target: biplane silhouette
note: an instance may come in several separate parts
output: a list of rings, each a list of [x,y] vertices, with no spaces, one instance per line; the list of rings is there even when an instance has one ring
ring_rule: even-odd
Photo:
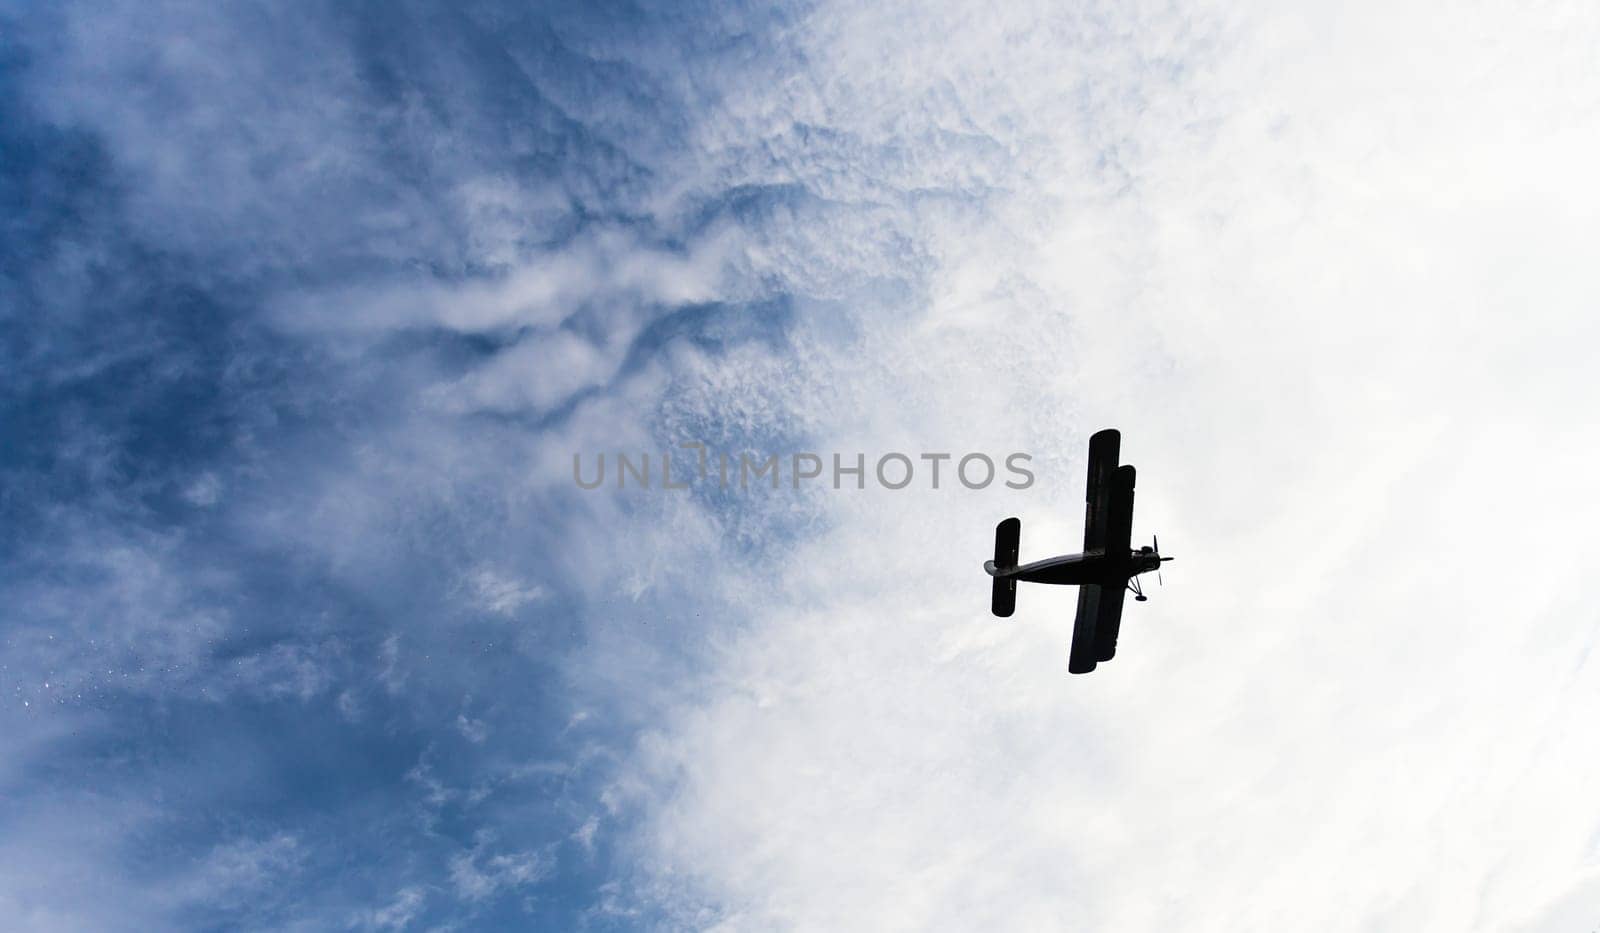
[[[1015,516],[1003,520],[996,529],[994,558],[983,566],[992,579],[992,611],[996,617],[1010,617],[1015,609],[1018,582],[1079,586],[1078,603],[1068,667],[1069,673],[1087,673],[1115,656],[1125,594],[1132,591],[1137,602],[1147,598],[1137,578],[1154,570],[1159,576],[1160,564],[1173,558],[1160,556],[1158,540],[1134,550],[1130,545],[1136,469],[1130,464],[1119,465],[1120,431],[1106,428],[1090,438],[1083,552],[1018,565],[1021,523]]]

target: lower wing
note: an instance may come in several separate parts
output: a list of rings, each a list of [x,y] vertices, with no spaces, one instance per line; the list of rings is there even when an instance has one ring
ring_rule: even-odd
[[[1077,611],[1069,660],[1069,672],[1078,674],[1092,672],[1099,662],[1111,660],[1114,656],[1120,627],[1120,621],[1126,589],[1124,583],[1113,583],[1108,585],[1088,584],[1080,586]]]
[[[1096,628],[1099,616],[1099,607],[1102,595],[1102,587],[1095,584],[1083,584],[1078,589],[1078,604],[1069,659],[1069,672],[1076,674],[1088,673],[1094,670],[1097,664],[1096,649]]]
[[[1110,661],[1115,655],[1117,642],[1120,629],[1120,622],[1126,590],[1126,583],[1102,586],[1098,604],[1098,613],[1095,629],[1095,639],[1094,652],[1096,660],[1100,662]]]

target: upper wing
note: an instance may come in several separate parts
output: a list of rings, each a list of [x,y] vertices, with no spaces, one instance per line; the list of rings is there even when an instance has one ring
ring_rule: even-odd
[[[1120,452],[1120,433],[1113,428],[1095,433],[1090,439],[1087,490],[1084,553],[1100,552],[1126,559],[1131,538],[1131,516],[1134,467],[1118,467]],[[1069,661],[1069,672],[1086,673],[1094,670],[1099,660],[1109,659],[1114,652],[1120,621],[1125,581],[1113,581],[1105,585],[1081,584]],[[1102,653],[1108,643],[1110,653]]]
[[[1087,477],[1084,552],[1103,551],[1107,546],[1108,525],[1111,511],[1112,478],[1117,469],[1120,451],[1120,433],[1115,429],[1105,429],[1094,434],[1090,439]]]
[[[1136,471],[1132,465],[1124,465],[1117,468],[1113,476],[1107,540],[1107,554],[1127,561],[1130,554],[1133,500]],[[1124,574],[1108,580],[1101,588],[1094,631],[1093,655],[1096,661],[1108,661],[1114,657],[1120,628],[1120,620],[1128,577]]]
[[[1104,544],[1108,555],[1120,561],[1128,561],[1130,554],[1136,468],[1131,465],[1123,465],[1116,468],[1112,476],[1105,525],[1106,530]]]

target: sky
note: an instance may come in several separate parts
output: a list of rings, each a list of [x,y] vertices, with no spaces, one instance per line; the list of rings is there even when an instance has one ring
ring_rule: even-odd
[[[1599,268],[1600,10],[1583,3],[1239,3],[388,3],[103,2],[0,5],[0,926],[21,930],[1154,930],[1589,931],[1600,925],[1600,603],[1591,591]],[[1021,516],[1024,560],[1078,549],[1087,436],[1113,425],[1140,474],[1133,536],[1177,557],[1148,603],[1127,603],[1118,658],[1085,678],[1066,675],[1074,591],[1024,586],[1013,619],[991,618],[982,566],[1000,518]],[[578,486],[600,455],[694,455],[780,456],[781,483]],[[969,490],[947,472],[965,454],[1028,455],[1034,483]],[[865,483],[790,482],[797,452],[866,458]],[[915,481],[887,490],[869,471],[889,451],[915,461]],[[934,489],[921,453],[953,457]]]

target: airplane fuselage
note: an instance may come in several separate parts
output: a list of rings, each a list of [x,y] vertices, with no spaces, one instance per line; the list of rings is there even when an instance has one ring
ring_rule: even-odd
[[[1160,557],[1146,550],[1132,550],[1123,559],[1101,552],[1091,552],[1058,556],[1021,565],[1009,572],[997,574],[993,561],[986,562],[985,569],[992,576],[1005,576],[1018,581],[1057,585],[1079,585],[1124,582],[1130,577],[1157,569],[1160,564]]]

